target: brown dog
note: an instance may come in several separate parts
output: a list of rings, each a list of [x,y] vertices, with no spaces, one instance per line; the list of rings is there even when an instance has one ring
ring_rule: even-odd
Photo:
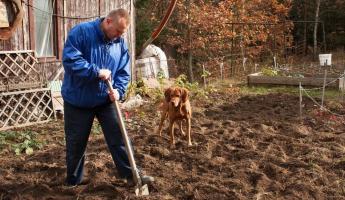
[[[187,89],[178,87],[171,87],[165,90],[165,99],[162,106],[162,113],[161,120],[159,126],[158,131],[161,137],[163,124],[166,118],[169,117],[169,131],[171,139],[171,145],[175,145],[174,130],[174,123],[178,121],[180,122],[180,130],[182,135],[186,135],[185,134],[182,128],[182,123],[185,119],[187,123],[188,146],[192,146],[191,139],[191,108],[188,94],[189,92]]]

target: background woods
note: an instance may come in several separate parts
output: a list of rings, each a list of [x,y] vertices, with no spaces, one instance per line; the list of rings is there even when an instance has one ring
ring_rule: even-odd
[[[266,60],[272,60],[272,57],[286,57],[292,54],[304,55],[321,53],[330,50],[344,47],[345,41],[344,25],[345,13],[344,1],[334,0],[295,1],[285,0],[251,0],[247,1],[241,0],[214,1],[194,0],[186,0],[178,2],[175,11],[167,27],[155,43],[166,51],[169,57],[179,60],[184,67],[182,67],[192,78],[194,73],[201,73],[203,64],[210,68],[214,67],[219,68],[219,63],[231,60],[235,62],[237,58],[242,62],[248,58],[256,62]],[[152,30],[159,22],[169,2],[165,0],[141,0],[136,3],[137,11],[137,47],[140,47],[143,42],[149,35]]]

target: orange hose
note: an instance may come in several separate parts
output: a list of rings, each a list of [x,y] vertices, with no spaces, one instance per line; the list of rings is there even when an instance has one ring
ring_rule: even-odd
[[[146,41],[139,52],[141,53],[139,55],[144,51],[144,49],[156,39],[163,29],[171,16],[172,13],[174,9],[177,2],[177,0],[171,0],[171,2],[165,15],[157,28],[152,34],[150,38]]]

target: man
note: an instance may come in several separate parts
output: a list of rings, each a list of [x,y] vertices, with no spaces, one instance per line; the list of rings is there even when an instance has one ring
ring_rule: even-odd
[[[130,20],[128,12],[123,9],[118,9],[110,12],[107,17],[88,22],[82,23],[71,29],[65,44],[63,52],[63,64],[65,71],[64,79],[62,87],[62,94],[64,102],[66,150],[67,174],[66,183],[69,185],[76,185],[80,184],[82,180],[85,157],[85,150],[94,118],[96,117],[100,123],[110,152],[121,178],[126,179],[133,184],[131,169],[125,147],[116,117],[114,108],[112,102],[123,98],[130,78],[130,73],[129,64],[130,58],[127,46],[121,36],[128,28]],[[143,184],[153,181],[153,177],[145,176],[140,173]],[[110,79],[115,90],[109,92],[105,81]]]

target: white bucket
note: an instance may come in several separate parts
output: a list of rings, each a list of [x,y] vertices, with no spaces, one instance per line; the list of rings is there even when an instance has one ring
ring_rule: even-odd
[[[332,61],[331,63],[332,59],[331,61],[332,57],[332,54],[319,54],[319,58],[320,64],[321,66],[330,65],[331,65]]]

